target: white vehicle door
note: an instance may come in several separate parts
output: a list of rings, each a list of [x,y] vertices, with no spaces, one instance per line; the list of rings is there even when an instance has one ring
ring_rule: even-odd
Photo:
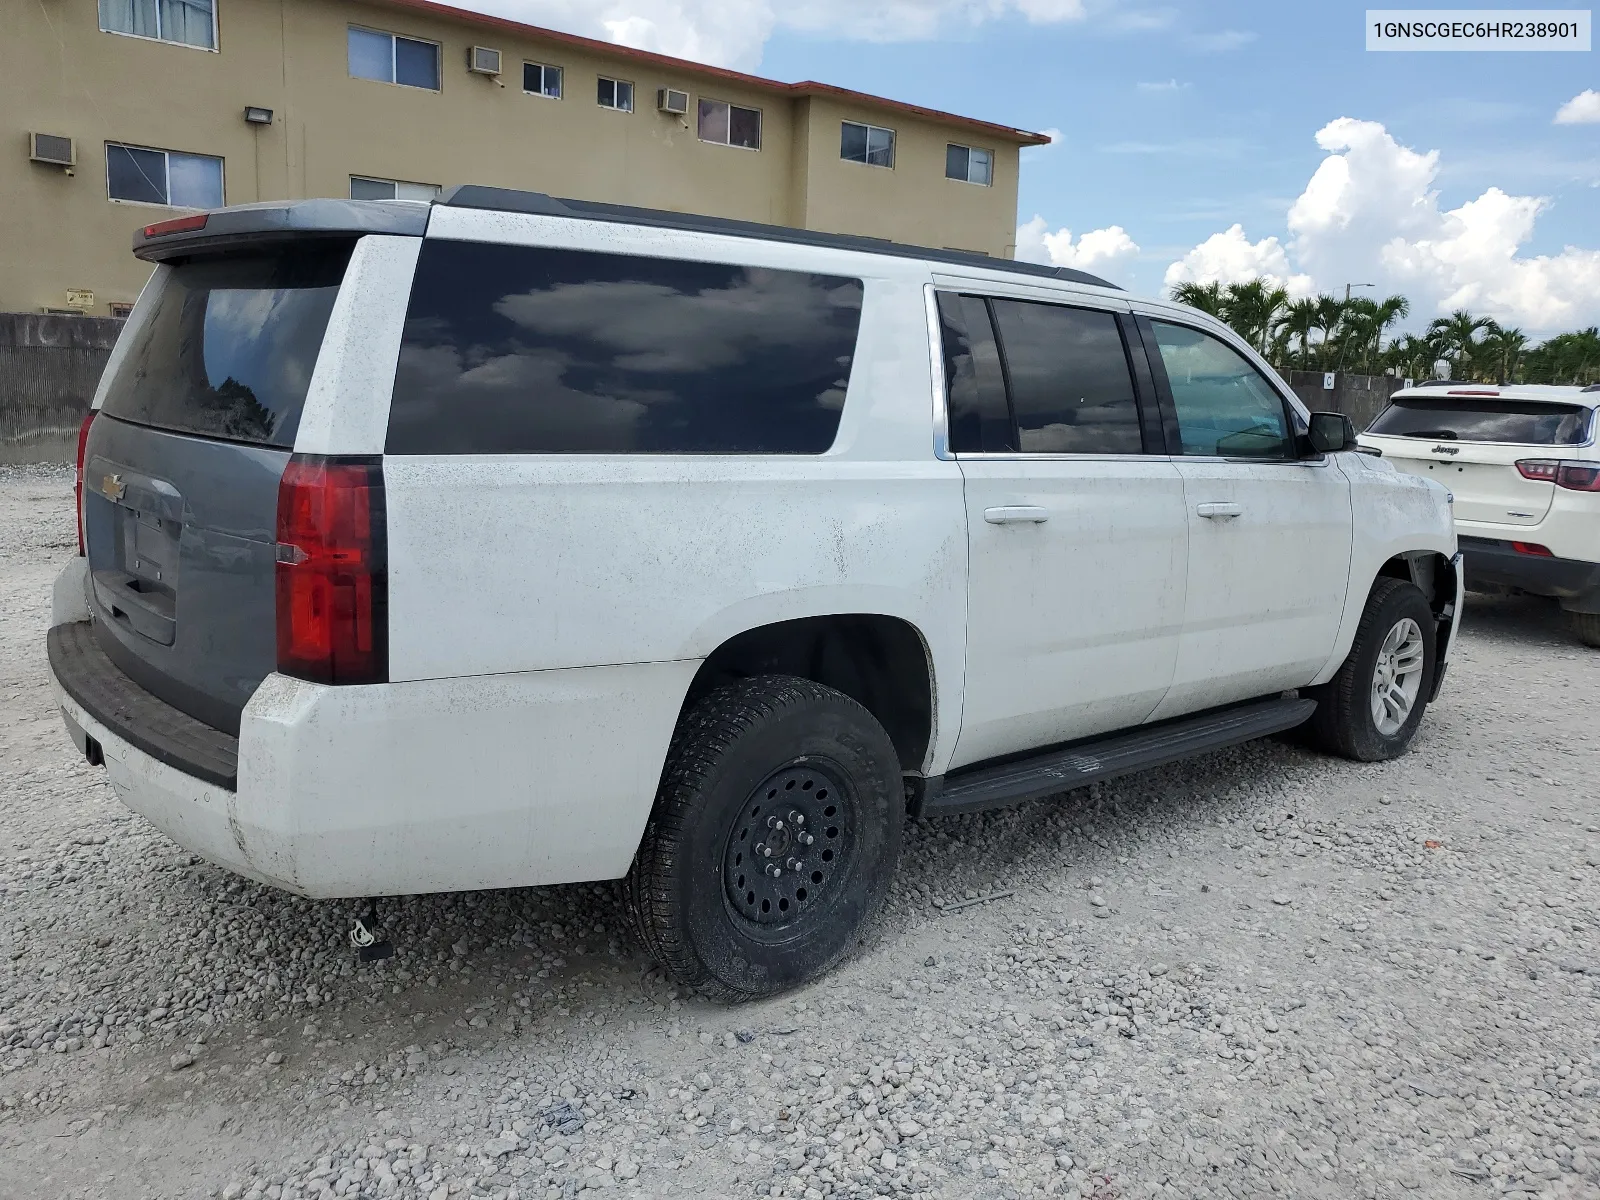
[[[1140,318],[1176,468],[1182,475],[1190,534],[1186,607],[1175,678],[1156,718],[1165,718],[1308,684],[1326,664],[1334,648],[1349,583],[1353,521],[1348,479],[1328,456],[1298,458],[1294,414],[1282,393],[1237,349],[1211,332],[1165,320]]]
[[[952,767],[1140,724],[1162,700],[1174,674],[1183,606],[1187,536],[1182,478],[1160,447],[1159,417],[1147,364],[1124,341],[1137,335],[1126,311],[1005,298],[940,293],[951,444],[963,472],[969,543],[968,630],[963,715]]]

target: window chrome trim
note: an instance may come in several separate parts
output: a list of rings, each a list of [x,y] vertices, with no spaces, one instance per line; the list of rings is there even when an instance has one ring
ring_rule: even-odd
[[[935,286],[932,282],[924,284],[925,312],[927,324],[930,371],[934,454],[937,460],[952,461],[957,457],[949,448],[948,409],[943,358],[942,329],[937,303]]]

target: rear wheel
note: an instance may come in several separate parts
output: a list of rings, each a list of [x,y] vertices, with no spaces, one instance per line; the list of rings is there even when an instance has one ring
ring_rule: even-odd
[[[682,720],[672,742],[656,803],[625,887],[645,947],[681,982],[726,1000],[752,999],[782,991],[826,971],[850,949],[863,925],[881,909],[898,858],[904,818],[903,784],[897,753],[881,725],[862,706],[834,689],[793,676],[761,676],[726,685],[703,698]]]
[[[1581,642],[1589,647],[1600,648],[1600,613],[1590,613],[1568,612],[1568,618],[1574,633]]]
[[[1309,742],[1320,749],[1359,761],[1379,761],[1395,757],[1407,751],[1421,722],[1435,668],[1434,616],[1423,593],[1413,583],[1382,577],[1372,590],[1347,659],[1330,682],[1305,692],[1319,704],[1305,730]]]

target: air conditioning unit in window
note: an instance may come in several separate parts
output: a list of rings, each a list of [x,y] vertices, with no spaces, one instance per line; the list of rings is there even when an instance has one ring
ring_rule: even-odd
[[[76,165],[75,146],[73,138],[41,133],[29,133],[30,161],[71,168]]]
[[[502,73],[501,62],[501,52],[497,49],[480,46],[471,46],[468,53],[468,68],[470,72],[491,76],[498,76]]]
[[[689,100],[689,94],[685,91],[668,88],[660,88],[658,92],[658,108],[660,112],[676,115],[683,115],[687,113]]]

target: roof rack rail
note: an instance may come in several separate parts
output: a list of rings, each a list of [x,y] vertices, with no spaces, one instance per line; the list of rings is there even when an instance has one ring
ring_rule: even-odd
[[[543,193],[467,184],[450,188],[434,202],[439,206],[522,213],[655,227],[824,247],[977,267],[1120,290],[1107,280],[1075,269],[990,257],[979,253],[922,247],[860,235],[836,234],[754,222],[591,201],[556,198]]]
[[[1414,389],[1419,388],[1444,387],[1467,386],[1464,381],[1444,380],[1417,380],[1410,386]]]

